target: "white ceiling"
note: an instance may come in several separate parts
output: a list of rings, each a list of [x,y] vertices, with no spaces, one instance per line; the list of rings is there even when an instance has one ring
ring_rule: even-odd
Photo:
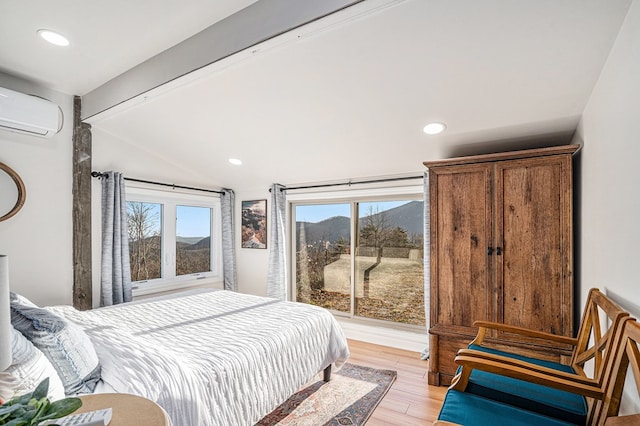
[[[222,19],[255,2],[256,0],[135,0],[101,0],[28,0],[0,0],[0,70],[44,85],[55,90],[76,95],[83,95],[141,62],[180,42]],[[65,35],[70,41],[69,49],[49,45],[37,36],[37,29],[50,29]]]
[[[154,153],[180,170],[192,170],[187,182],[180,182],[180,173],[162,172],[176,183],[206,182],[211,186],[251,188],[277,182],[288,184],[411,174],[423,171],[422,161],[467,152],[491,150],[499,140],[524,140],[542,135],[560,135],[567,141],[576,126],[632,0],[459,0],[390,0],[380,9],[354,17],[351,9],[339,12],[344,18],[296,29],[296,35],[270,41],[254,54],[240,54],[203,70],[168,89],[90,119],[96,135],[108,135]],[[203,1],[148,0],[131,2],[1,0],[0,5],[0,39],[12,41],[0,43],[0,70],[70,94],[85,94],[132,67],[253,2],[247,0]],[[34,34],[42,27],[58,30],[72,39],[68,50],[46,46]],[[431,137],[422,133],[422,127],[430,120],[446,121],[447,132]],[[243,167],[231,167],[226,161],[232,156],[244,160]]]

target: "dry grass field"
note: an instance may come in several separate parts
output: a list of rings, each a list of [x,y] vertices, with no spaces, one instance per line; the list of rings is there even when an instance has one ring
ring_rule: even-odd
[[[364,317],[425,326],[424,303],[424,275],[422,262],[403,258],[382,258],[380,263],[375,266],[376,259],[368,257],[359,257],[356,261],[356,315]],[[349,312],[350,306],[349,295],[350,281],[350,255],[342,255],[340,259],[326,266],[324,272],[324,288],[305,290],[305,301],[327,308],[345,312]],[[368,275],[364,272],[369,269]]]

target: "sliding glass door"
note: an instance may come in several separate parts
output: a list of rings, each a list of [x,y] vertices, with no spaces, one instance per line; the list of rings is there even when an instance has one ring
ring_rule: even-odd
[[[351,204],[324,204],[302,205],[295,206],[295,221],[296,301],[317,305],[336,311],[351,313],[351,262],[350,258],[351,248]]]
[[[318,203],[294,204],[293,209],[295,232],[295,292],[297,301],[313,304],[333,310],[338,314],[371,319],[424,326],[423,223],[423,204],[421,200],[398,199],[394,200],[353,200],[348,203]]]

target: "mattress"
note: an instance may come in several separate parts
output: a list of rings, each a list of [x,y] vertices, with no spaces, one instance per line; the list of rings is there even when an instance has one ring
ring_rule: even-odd
[[[289,302],[221,290],[178,294],[174,297],[124,304],[87,311],[79,311],[69,306],[49,308],[82,326],[94,344],[102,366],[102,379],[107,387],[119,392],[136,394],[155,401],[166,410],[175,426],[212,425],[253,425],[294,393],[317,373],[330,365],[339,370],[349,355],[346,339],[338,323],[327,310],[307,304]]]

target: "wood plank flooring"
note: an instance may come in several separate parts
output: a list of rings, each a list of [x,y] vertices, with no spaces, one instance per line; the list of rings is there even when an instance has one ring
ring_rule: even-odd
[[[430,425],[437,418],[447,387],[436,387],[427,385],[427,361],[420,360],[418,353],[354,340],[348,340],[351,355],[348,361],[354,364],[397,371],[397,378],[389,391],[367,422],[367,426],[414,426]]]

